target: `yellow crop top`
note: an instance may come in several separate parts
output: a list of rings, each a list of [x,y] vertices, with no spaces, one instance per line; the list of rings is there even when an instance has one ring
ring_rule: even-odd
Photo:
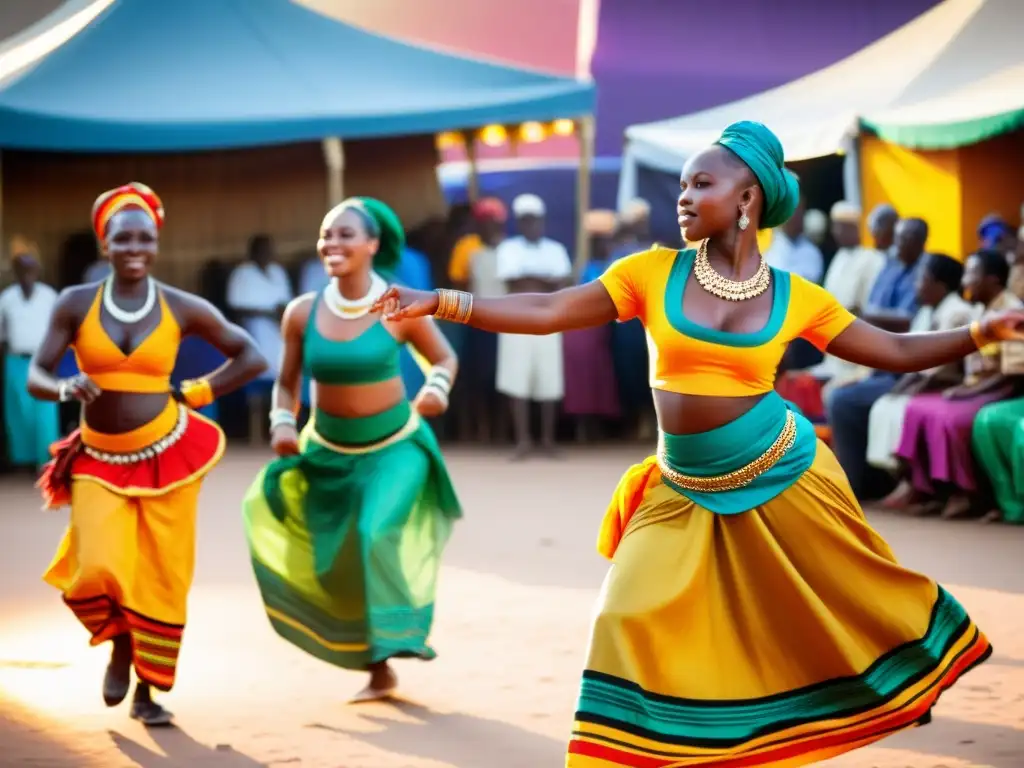
[[[765,326],[755,333],[733,333],[700,325],[686,317],[683,311],[683,294],[694,263],[696,250],[679,251],[657,247],[618,260],[599,278],[615,304],[620,322],[638,317],[646,329],[650,359],[650,386],[655,389],[683,394],[738,397],[766,393],[774,388],[777,369],[789,342],[800,336],[822,350],[856,319],[829,292],[799,276],[772,269],[773,306]]]
[[[136,393],[161,393],[171,391],[170,378],[175,365],[181,338],[180,327],[158,288],[161,317],[159,322],[137,348],[127,355],[113,342],[103,327],[100,318],[103,288],[102,284],[72,344],[79,370],[89,376],[102,390]]]

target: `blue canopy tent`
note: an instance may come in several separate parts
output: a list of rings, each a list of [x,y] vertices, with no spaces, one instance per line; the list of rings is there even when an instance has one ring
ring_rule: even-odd
[[[331,197],[342,196],[343,141],[464,131],[488,125],[575,118],[591,129],[596,87],[591,83],[454,55],[378,35],[319,14],[289,0],[71,0],[38,23],[0,45],[0,149],[71,153],[182,153],[323,141]],[[176,378],[216,364],[217,352],[193,341],[182,353]],[[593,147],[584,147],[587,168]]]
[[[486,125],[582,116],[594,110],[594,84],[443,53],[367,32],[316,13],[289,0],[175,0],[172,4],[140,0],[97,0],[78,11],[87,23],[50,51],[42,35],[61,36],[52,26],[24,45],[22,58],[0,57],[0,147],[71,152],[177,152],[319,140],[328,135],[348,139],[434,133]],[[76,27],[63,10],[60,22]],[[43,55],[32,61],[32,44]]]

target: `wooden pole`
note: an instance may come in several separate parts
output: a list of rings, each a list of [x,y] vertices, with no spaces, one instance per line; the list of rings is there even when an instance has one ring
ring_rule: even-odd
[[[469,203],[474,203],[479,199],[480,193],[479,174],[476,135],[475,131],[465,131],[463,134],[465,149],[468,164],[467,183],[467,195]]]
[[[595,147],[595,122],[592,114],[576,120],[579,149],[579,157],[576,204],[577,217],[574,268],[575,277],[577,282],[585,269],[590,257],[589,238],[585,228],[585,217],[590,208],[591,190],[591,176]]]
[[[322,145],[327,173],[327,209],[333,208],[344,200],[344,168],[345,162],[343,141],[338,137],[329,137],[322,140]]]

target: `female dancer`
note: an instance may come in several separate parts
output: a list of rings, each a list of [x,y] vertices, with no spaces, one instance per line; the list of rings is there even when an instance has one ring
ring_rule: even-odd
[[[393,288],[377,304],[396,320],[434,314],[498,332],[540,334],[641,317],[653,348],[651,378],[661,429],[658,454],[626,472],[601,527],[598,549],[615,562],[607,577],[594,627],[567,766],[583,766],[806,765],[856,748],[926,719],[939,693],[991,653],[989,644],[956,601],[930,579],[900,567],[885,542],[870,528],[837,461],[808,423],[772,391],[777,365],[791,339],[802,337],[846,360],[896,371],[922,370],[963,357],[988,340],[1013,335],[1024,322],[1021,312],[1000,313],[955,331],[896,335],[858,321],[828,293],[805,280],[767,267],[756,245],[756,229],[777,226],[794,212],[799,184],[785,168],[779,139],[760,123],[740,122],[727,128],[715,145],[690,158],[682,172],[678,214],[683,236],[701,247],[679,252],[657,247],[615,262],[599,281],[548,295],[519,295],[484,301],[445,292],[429,294]]]
[[[165,214],[159,197],[145,185],[131,183],[100,195],[93,208],[93,228],[113,269],[105,282],[66,289],[57,301],[45,339],[32,361],[28,389],[37,398],[53,401],[79,400],[84,405],[81,427],[51,449],[54,456],[39,481],[48,508],[71,504],[70,525],[44,579],[63,592],[65,601],[92,636],[92,645],[112,640],[113,650],[102,687],[106,705],[117,706],[128,694],[132,665],[138,679],[130,715],[148,725],[168,725],[172,715],[151,699],[151,686],[167,692],[173,687],[194,563],[197,500],[202,480],[223,454],[225,438],[218,426],[194,411],[242,386],[262,372],[267,365],[251,338],[203,299],[156,282],[150,275]],[[181,338],[198,335],[220,350],[230,361],[206,378],[183,383],[179,392],[172,393],[170,382]],[[74,349],[80,375],[60,380],[53,375],[68,346]]]
[[[323,219],[317,251],[332,282],[319,294],[305,294],[289,304],[282,321],[285,352],[273,396],[270,439],[278,457],[259,474],[244,501],[244,515],[254,570],[272,627],[284,638],[318,658],[344,668],[370,671],[370,681],[354,700],[384,699],[394,691],[398,681],[387,660],[397,657],[435,658],[427,639],[432,622],[436,582],[442,551],[461,509],[431,429],[420,417],[443,414],[457,369],[456,355],[430,318],[386,322],[370,308],[388,287],[373,269],[394,270],[405,238],[398,217],[382,201],[355,197],[333,209]],[[399,350],[408,342],[433,366],[416,398],[409,403],[399,371]],[[313,380],[314,414],[300,437],[296,419],[304,368]]]

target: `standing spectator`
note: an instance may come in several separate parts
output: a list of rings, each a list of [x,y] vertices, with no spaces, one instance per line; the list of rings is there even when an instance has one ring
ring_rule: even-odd
[[[894,456],[900,442],[907,407],[914,396],[943,389],[963,380],[963,362],[958,361],[921,372],[904,374],[890,391],[875,402],[870,411],[868,431],[867,460],[871,466],[894,472],[900,468]],[[948,331],[968,325],[979,315],[975,306],[967,302],[959,295],[963,274],[963,265],[949,256],[938,254],[925,255],[926,265],[919,281],[917,291],[920,307],[911,325],[910,332]]]
[[[393,274],[382,274],[386,279],[410,288],[429,291],[434,289],[433,278],[430,261],[424,253],[405,244],[402,248]],[[429,363],[424,363],[415,355],[411,346],[405,343],[400,352],[399,359],[401,376],[406,392],[411,394],[418,392],[425,382],[424,364],[429,370]]]
[[[60,437],[57,403],[37,400],[29,395],[27,385],[30,361],[44,338],[57,297],[56,290],[39,280],[40,264],[33,253],[23,251],[14,255],[13,266],[16,282],[0,293],[0,347],[4,352],[3,401],[3,416],[6,432],[9,462],[14,466],[39,469],[50,459],[49,448]]]
[[[501,334],[498,339],[496,384],[498,391],[512,399],[513,428],[516,444],[515,459],[525,458],[531,450],[530,423],[530,401],[538,401],[541,406],[541,448],[548,456],[556,455],[555,436],[558,405],[564,395],[562,336],[558,334],[540,336]],[[563,245],[544,236],[546,206],[539,196],[529,194],[517,196],[512,205],[519,235],[503,241],[497,248],[497,276],[505,282],[509,293],[550,293],[566,285],[571,278],[572,266],[567,250]]]
[[[496,387],[497,354],[498,336],[490,332],[470,327],[467,331],[465,354],[462,358],[460,381],[464,388],[460,398],[464,404],[460,409],[475,432],[475,437],[482,442],[491,442],[498,433],[498,395]],[[498,275],[498,247],[504,239],[508,216],[507,208],[499,199],[491,197],[479,200],[472,209],[481,244],[469,257],[466,274],[469,289],[476,297],[496,297],[506,294],[506,283]],[[507,418],[502,422],[507,429]]]
[[[804,233],[805,201],[802,196],[797,208],[789,220],[773,232],[773,237],[765,257],[770,266],[799,275],[816,284],[821,282],[824,270],[824,263],[821,251]]]
[[[833,449],[855,492],[860,497],[873,496],[878,487],[889,483],[888,477],[880,471],[871,472],[866,460],[869,413],[875,402],[894,387],[898,379],[894,373],[874,371],[867,378],[835,389],[826,399],[825,405],[832,432]],[[923,258],[928,232],[927,224],[923,220],[913,218],[900,221],[896,228],[896,255],[887,260],[872,289],[863,317],[866,321],[894,332],[906,332],[917,309],[917,284],[925,262]]]
[[[228,281],[226,303],[235,316],[235,320],[252,335],[259,349],[271,365],[261,378],[272,380],[276,377],[282,349],[280,322],[285,307],[294,296],[287,272],[276,260],[272,239],[266,235],[256,235],[250,239],[248,250],[248,260],[238,265],[232,272]]]
[[[453,243],[447,269],[447,275],[452,285],[458,288],[463,288],[468,284],[470,264],[473,256],[483,244],[471,206],[463,203],[451,207],[447,224],[448,233],[453,239]]]
[[[110,262],[105,258],[96,258],[86,269],[83,275],[83,282],[88,283],[99,282],[105,279],[111,274],[112,270]]]
[[[577,439],[582,442],[600,437],[605,420],[619,420],[622,413],[612,354],[611,324],[565,332],[563,340],[565,380],[565,396],[563,409],[566,414],[576,418]],[[617,215],[611,210],[595,210],[587,213],[584,222],[584,228],[590,240],[589,245],[591,256],[601,263],[607,264],[617,226]]]

